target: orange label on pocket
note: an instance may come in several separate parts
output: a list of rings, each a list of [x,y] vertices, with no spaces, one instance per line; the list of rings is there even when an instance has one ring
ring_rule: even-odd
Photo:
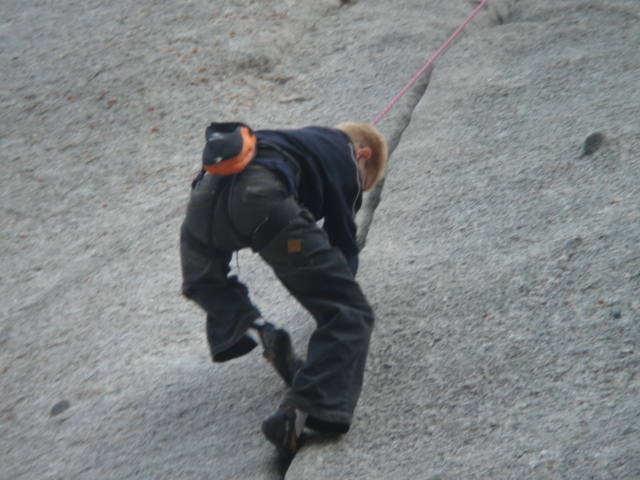
[[[300,253],[302,250],[302,243],[301,239],[289,239],[287,242],[287,249],[288,253]]]

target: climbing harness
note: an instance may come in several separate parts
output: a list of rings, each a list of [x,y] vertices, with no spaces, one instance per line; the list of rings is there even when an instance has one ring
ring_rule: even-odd
[[[382,119],[398,102],[402,96],[406,93],[434,62],[459,35],[469,24],[472,20],[488,2],[488,0],[482,0],[481,2],[467,18],[451,35],[440,47],[432,57],[428,59],[424,65],[396,95],[389,103],[375,118],[372,123],[375,127]]]

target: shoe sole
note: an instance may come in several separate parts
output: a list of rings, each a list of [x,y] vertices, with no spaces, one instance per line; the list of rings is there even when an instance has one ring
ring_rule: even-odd
[[[262,424],[262,431],[265,436],[276,448],[281,458],[284,460],[290,461],[295,455],[299,447],[299,440],[295,433],[295,412],[291,410],[278,412],[271,417],[265,420]]]

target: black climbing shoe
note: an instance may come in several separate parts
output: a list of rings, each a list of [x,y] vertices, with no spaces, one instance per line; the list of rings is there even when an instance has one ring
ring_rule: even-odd
[[[262,430],[267,439],[276,447],[281,461],[288,463],[293,459],[300,446],[302,433],[307,415],[303,412],[292,407],[281,407],[271,416],[266,419],[262,424]]]
[[[286,330],[277,328],[272,323],[265,323],[264,325],[254,326],[257,330],[264,349],[263,354],[267,361],[274,367],[276,371],[288,386],[291,386],[293,378],[302,365],[304,361],[295,354],[292,345],[291,338]]]

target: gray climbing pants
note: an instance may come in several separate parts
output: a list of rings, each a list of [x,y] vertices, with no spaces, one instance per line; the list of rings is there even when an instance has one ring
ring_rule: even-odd
[[[326,234],[307,210],[297,204],[278,175],[262,166],[252,164],[239,174],[228,177],[205,175],[194,181],[186,217],[181,230],[181,253],[184,295],[195,302],[206,312],[207,336],[214,362],[223,362],[246,354],[257,345],[246,331],[261,314],[249,299],[247,288],[234,276],[230,276],[229,262],[234,251],[250,246],[271,266],[277,277],[292,295],[311,313],[317,325],[309,340],[306,361],[296,374],[283,402],[309,413],[306,425],[317,430],[341,433],[347,432],[360,394],[374,316],[371,308],[340,251],[330,245]]]

